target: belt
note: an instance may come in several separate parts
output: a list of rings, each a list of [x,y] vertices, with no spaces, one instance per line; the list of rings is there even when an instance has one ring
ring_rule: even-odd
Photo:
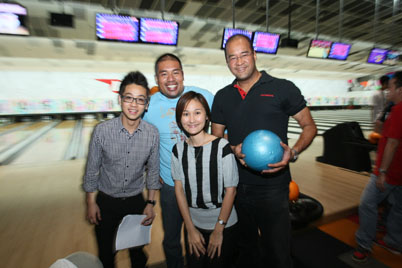
[[[114,197],[107,194],[101,191],[98,191],[98,195],[99,195],[105,198],[109,199],[118,200],[122,200],[122,201],[137,197],[137,196],[143,194],[141,193],[137,194],[137,195],[125,197]]]

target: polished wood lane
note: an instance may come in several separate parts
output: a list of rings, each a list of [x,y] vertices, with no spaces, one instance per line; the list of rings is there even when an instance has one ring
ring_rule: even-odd
[[[85,119],[84,118],[83,123],[81,146],[79,150],[78,157],[79,158],[86,158],[88,151],[89,144],[93,128],[100,122],[94,119]]]
[[[67,149],[69,141],[73,132],[73,129],[76,122],[75,120],[65,120],[49,131],[42,136],[37,140],[18,157],[11,163],[17,165],[21,164],[36,163],[43,163],[62,160],[65,152]]]
[[[4,267],[22,267],[39,268],[48,267],[56,260],[77,251],[84,251],[96,254],[96,246],[92,226],[85,221],[85,212],[84,193],[81,189],[83,171],[85,162],[76,160],[77,161],[61,161],[45,165],[33,164],[0,166],[0,241],[0,254]],[[156,207],[157,216],[152,231],[152,244],[146,247],[150,253],[149,263],[161,262],[164,258],[161,245],[162,237],[159,203]],[[119,268],[128,267],[128,255],[123,251],[118,258]]]
[[[0,135],[1,135],[5,132],[14,129],[25,126],[31,123],[32,122],[16,122],[14,123],[10,123],[4,124],[0,123]]]
[[[330,165],[324,164],[316,161],[315,158],[322,155],[323,141],[323,137],[317,136],[310,147],[300,155],[299,159],[294,163],[290,164],[292,174],[292,178],[299,186],[299,191],[316,199],[322,203],[324,210],[323,218],[315,224],[319,224],[331,221],[350,214],[356,212],[360,200],[360,196],[369,179],[369,174],[366,172],[357,172]],[[289,144],[295,143],[295,140],[290,140]]]
[[[40,122],[37,122],[32,124],[26,123],[16,123],[16,127],[14,127],[8,130],[16,129],[16,131],[8,132],[4,131],[2,136],[1,134],[0,139],[0,152],[2,152],[8,149],[12,146],[20,142],[29,137],[33,133],[50,124],[52,122],[48,121],[44,121]],[[26,124],[26,127],[20,128],[21,126],[25,126]]]

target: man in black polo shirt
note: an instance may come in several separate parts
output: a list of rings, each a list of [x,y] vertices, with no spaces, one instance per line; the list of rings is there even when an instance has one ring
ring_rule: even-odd
[[[233,83],[218,91],[215,96],[212,108],[212,134],[218,136],[223,136],[226,128],[230,144],[238,160],[239,176],[239,182],[235,206],[238,213],[240,229],[239,247],[240,253],[238,267],[259,267],[259,262],[262,267],[293,267],[290,255],[290,223],[288,202],[290,175],[289,162],[297,159],[298,154],[304,150],[312,141],[316,134],[317,130],[303,96],[300,91],[292,82],[272,77],[264,71],[259,72],[256,67],[256,54],[248,37],[241,35],[234,35],[226,42],[225,55],[228,67],[236,78]],[[250,132],[261,129],[269,130],[277,134],[283,142],[284,154],[281,162],[270,165],[271,168],[258,173],[246,167],[241,150],[243,140]],[[302,133],[293,148],[287,147],[287,132],[289,116],[293,117],[299,124],[302,129]],[[258,248],[259,240],[259,231],[261,238],[261,249]]]

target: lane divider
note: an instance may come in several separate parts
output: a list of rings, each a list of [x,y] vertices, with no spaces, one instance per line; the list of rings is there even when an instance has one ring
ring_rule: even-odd
[[[35,132],[26,139],[25,139],[18,143],[14,146],[10,148],[6,151],[0,154],[0,165],[5,165],[9,164],[15,159],[24,151],[32,145],[37,140],[61,122],[60,120],[51,123],[41,128],[37,131]]]
[[[78,120],[74,126],[73,133],[69,142],[66,152],[65,152],[63,160],[73,160],[78,158],[79,149],[82,138],[82,134],[83,124],[82,120]]]

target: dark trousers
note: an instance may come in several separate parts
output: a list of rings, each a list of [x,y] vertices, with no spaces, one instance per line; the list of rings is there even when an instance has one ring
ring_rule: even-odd
[[[238,215],[239,233],[239,258],[237,267],[268,267],[272,268],[277,267],[284,268],[288,268],[292,267],[292,262],[290,252],[291,229],[290,225],[289,208],[288,200],[289,190],[287,185],[280,186],[250,185],[240,184],[238,186],[235,207]]]
[[[104,268],[111,268],[115,267],[115,239],[118,227],[123,217],[129,214],[142,214],[146,204],[142,195],[142,194],[126,198],[114,198],[99,191],[96,201],[99,206],[102,220],[95,227],[95,231],[98,247],[98,254]],[[143,251],[143,247],[130,248],[129,250],[131,262],[131,267],[136,268],[142,268],[146,266],[147,258]]]
[[[219,258],[216,251],[214,258],[210,259],[207,254],[198,257],[194,254],[190,255],[189,247],[187,237],[187,232],[185,228],[185,242],[186,250],[187,268],[232,268],[234,263],[235,255],[235,250],[237,242],[237,231],[238,229],[237,224],[230,227],[225,228],[223,234],[223,240],[221,248],[221,254]],[[209,247],[208,246],[210,235],[212,232],[212,230],[206,230],[197,228],[202,235],[205,241],[205,248]]]
[[[183,221],[182,217],[177,204],[174,188],[173,186],[170,186],[165,183],[160,190],[160,201],[162,212],[162,217],[164,233],[163,246],[164,251],[166,259],[166,263],[168,268],[184,268],[184,262],[181,243],[181,233]]]

